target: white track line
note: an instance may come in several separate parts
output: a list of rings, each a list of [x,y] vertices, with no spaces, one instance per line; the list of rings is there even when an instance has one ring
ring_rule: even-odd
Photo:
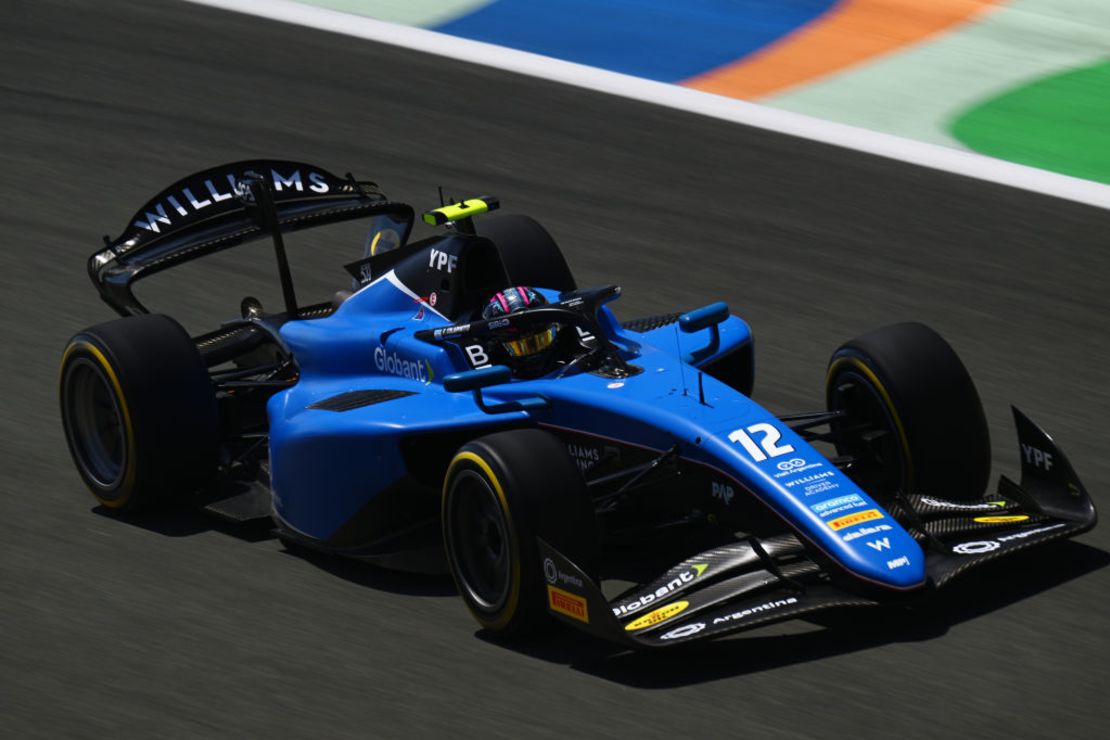
[[[185,0],[190,2],[337,33],[500,69],[811,140],[1103,208],[1110,208],[1110,186],[964,151],[908,139],[802,115],[678,86],[644,79],[526,52],[285,0]]]

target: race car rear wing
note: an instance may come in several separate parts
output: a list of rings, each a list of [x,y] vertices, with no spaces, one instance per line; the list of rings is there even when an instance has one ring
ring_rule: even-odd
[[[88,271],[103,300],[123,316],[148,312],[132,293],[132,284],[139,279],[196,258],[268,236],[273,239],[287,312],[296,312],[296,301],[281,234],[325,224],[374,216],[387,216],[391,228],[399,234],[401,245],[407,240],[415,217],[410,205],[389,201],[373,182],[359,181],[349,174],[342,179],[314,165],[284,160],[251,160],[226,164],[188,176],[164,189],[137,211],[121,235],[114,240],[105,236],[105,246],[89,258]]]

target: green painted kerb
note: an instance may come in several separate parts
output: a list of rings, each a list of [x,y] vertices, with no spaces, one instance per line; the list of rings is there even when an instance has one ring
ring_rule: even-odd
[[[1110,60],[1096,65],[1045,78],[1013,90],[971,109],[956,119],[950,127],[953,136],[972,149],[991,156],[1104,183],[1110,183]]]

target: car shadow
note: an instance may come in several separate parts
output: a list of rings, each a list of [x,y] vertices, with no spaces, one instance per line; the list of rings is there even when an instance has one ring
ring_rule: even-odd
[[[457,596],[457,590],[450,576],[445,574],[408,572],[383,568],[372,564],[314,550],[285,542],[285,554],[297,557],[330,575],[360,586],[397,594],[418,596],[451,597]]]
[[[91,508],[92,512],[98,515],[168,537],[189,537],[211,531],[216,531],[248,542],[255,543],[275,538],[272,523],[267,519],[259,519],[243,522],[232,522],[192,509],[173,509],[131,513],[127,512],[119,512],[100,505]]]
[[[568,665],[571,669],[631,687],[657,689],[694,685],[862,651],[893,643],[926,641],[944,636],[951,627],[1001,609],[1110,565],[1110,553],[1088,545],[1068,541],[1053,543],[985,566],[938,591],[934,598],[915,607],[861,608],[843,609],[804,619],[813,629],[800,634],[767,635],[774,626],[724,639],[657,650],[629,651],[564,627],[555,633],[531,640],[496,640],[478,632],[477,637],[538,659]]]
[[[330,575],[361,586],[404,595],[449,597],[458,595],[454,583],[446,573],[409,572],[385,568],[283,541],[284,554],[297,557]],[[167,537],[188,537],[213,531],[251,543],[280,539],[270,519],[257,519],[244,522],[229,521],[198,510],[182,509],[132,513],[115,511],[102,506],[96,506],[90,510],[97,515]]]
[[[840,609],[799,619],[815,628],[802,634],[766,635],[771,627],[727,638],[657,650],[634,651],[587,636],[560,623],[547,632],[531,638],[495,638],[480,630],[474,636],[491,644],[618,683],[641,688],[666,688],[702,683],[865,650],[892,643],[921,641],[943,636],[950,627],[1006,607],[1109,565],[1110,553],[1071,540],[1047,544],[980,567],[941,590],[929,601],[910,607]],[[284,542],[285,554],[301,558],[326,573],[364,587],[403,595],[457,597],[454,582],[446,575],[398,571]],[[92,513],[169,537],[188,537],[213,530],[252,543],[278,538],[268,520],[231,522],[194,510],[121,513],[97,505]]]

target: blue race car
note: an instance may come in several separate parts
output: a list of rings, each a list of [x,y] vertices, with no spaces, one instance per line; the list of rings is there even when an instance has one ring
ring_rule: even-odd
[[[478,624],[492,633],[521,633],[556,619],[629,647],[660,647],[713,637],[831,607],[913,603],[973,567],[1043,542],[1078,535],[1096,524],[1095,508],[1064,454],[1041,429],[1015,409],[1022,472],[1020,484],[1003,477],[989,496],[990,444],[979,396],[961,361],[945,341],[921,323],[891,325],[847,342],[831,356],[826,383],[827,409],[778,417],[751,400],[754,371],[752,332],[724,303],[621,323],[610,309],[620,287],[580,288],[550,234],[528,217],[488,215],[499,203],[489,196],[445,204],[422,215],[443,233],[410,243],[414,210],[386,198],[374,184],[293,161],[246,161],[199,172],[168,187],[140,209],[123,234],[90,257],[89,272],[103,299],[122,316],[74,335],[61,358],[60,401],[67,441],[78,472],[103,507],[120,511],[188,503],[237,522],[271,518],[285,542],[402,569],[448,569]],[[273,312],[248,296],[237,318],[204,335],[190,336],[175,319],[148,312],[131,291],[136,279],[259,238],[272,238],[285,305]],[[324,304],[298,304],[283,237],[294,230],[362,218],[369,232],[364,257],[346,266],[353,283]]]

